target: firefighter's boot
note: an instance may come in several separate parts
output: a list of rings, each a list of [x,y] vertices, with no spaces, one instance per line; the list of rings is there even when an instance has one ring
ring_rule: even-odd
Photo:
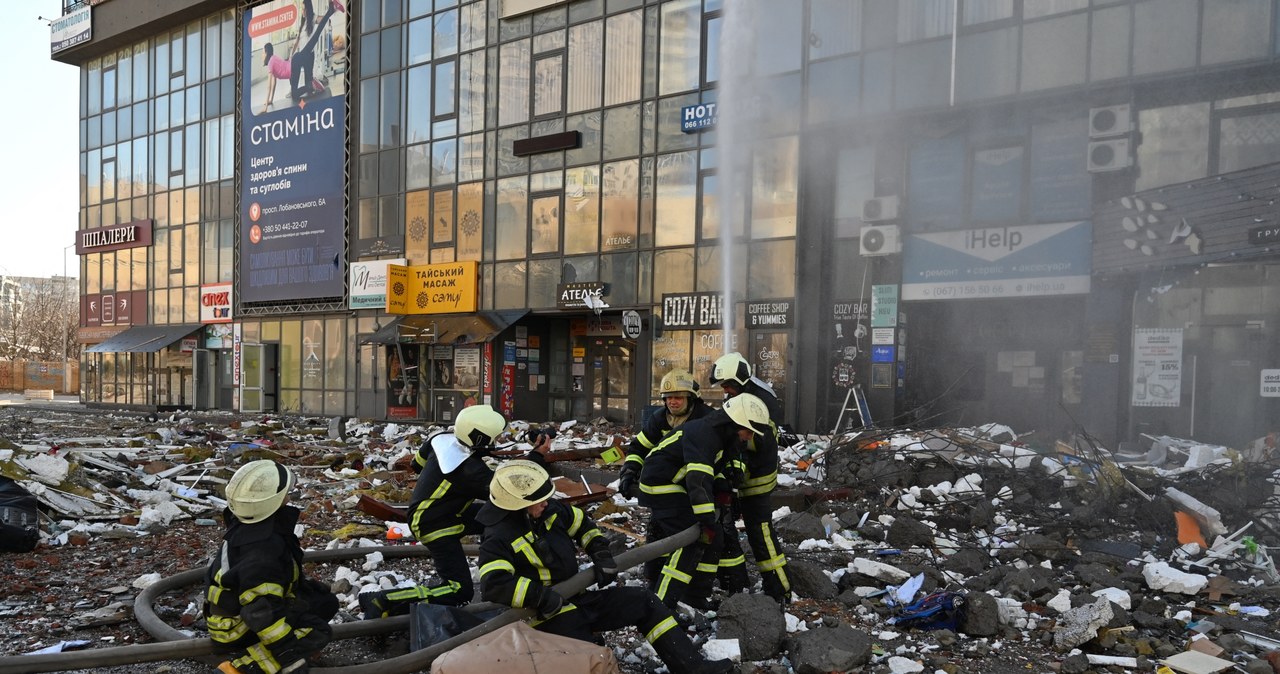
[[[706,660],[683,631],[673,629],[668,631],[651,644],[672,674],[726,674],[733,670],[734,664],[728,659],[711,661]]]

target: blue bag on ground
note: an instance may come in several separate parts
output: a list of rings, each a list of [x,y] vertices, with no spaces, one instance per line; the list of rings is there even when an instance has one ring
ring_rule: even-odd
[[[940,591],[928,595],[916,601],[901,607],[896,615],[888,620],[889,623],[901,627],[928,630],[945,629],[956,631],[962,619],[965,608],[965,594],[947,591]]]
[[[29,552],[37,546],[39,539],[37,500],[33,495],[12,479],[0,475],[0,552]]]
[[[411,650],[416,651],[424,649],[458,635],[502,613],[505,607],[497,607],[488,611],[470,612],[459,607],[417,602],[412,607],[410,613],[410,628]]]

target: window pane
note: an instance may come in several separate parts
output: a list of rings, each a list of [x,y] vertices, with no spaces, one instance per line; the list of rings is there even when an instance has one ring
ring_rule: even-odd
[[[803,3],[795,2],[766,2],[755,4],[757,14],[756,24],[755,71],[758,75],[772,75],[799,69],[802,56],[801,50],[802,16]]]
[[[1023,28],[1022,61],[1022,91],[1033,91],[1083,83],[1085,78],[1087,39],[1087,14],[1082,13],[1055,19],[1025,24]]]
[[[861,60],[857,55],[812,64],[810,68],[810,97],[808,115],[811,122],[820,123],[845,119],[858,109]]]
[[[720,182],[717,174],[708,174],[701,177],[701,240],[714,239],[720,237]]]
[[[1023,0],[1023,20],[1083,9],[1088,6],[1088,0]]]
[[[400,69],[402,57],[401,40],[401,26],[396,26],[382,31],[381,44],[381,56],[380,71],[385,72]]]
[[[752,195],[751,237],[756,239],[795,235],[797,199],[798,157],[798,138],[791,136],[765,142],[759,145],[754,153]]]
[[[611,17],[606,20],[606,43],[604,85],[606,106],[633,101],[640,97],[643,38],[643,27],[641,11],[636,11]]]
[[[1124,76],[1129,74],[1131,10],[1129,5],[1099,10],[1091,13],[1092,29],[1090,53],[1090,81],[1096,81]]]
[[[604,165],[601,190],[604,230],[603,250],[633,249],[637,247],[636,229],[637,225],[639,177],[639,160],[632,159]]]
[[[528,226],[527,210],[528,206],[528,194],[527,177],[521,176],[498,181],[495,242],[495,255],[498,260],[525,258]]]
[[[460,62],[461,69],[458,82],[459,92],[458,131],[462,133],[480,131],[484,128],[485,112],[485,72],[486,54],[483,50],[462,55]]]
[[[952,32],[954,0],[898,0],[898,42],[909,42],[948,35]]]
[[[659,298],[664,294],[692,292],[694,288],[694,252],[692,248],[680,248],[682,249],[656,251],[654,255],[654,297]]]
[[[392,148],[402,143],[400,119],[400,73],[385,74],[381,79],[381,114],[379,120],[379,130],[380,148],[385,149]]]
[[[529,88],[530,66],[529,39],[503,45],[500,49],[499,124],[503,126],[527,121],[529,116]]]
[[[530,260],[528,264],[528,308],[555,308],[557,301],[557,286],[560,279],[561,265],[558,259],[542,259],[538,260]]]
[[[494,309],[502,309],[527,308],[525,297],[526,271],[527,264],[523,261],[520,262],[500,264],[495,265],[494,294]]]
[[[608,160],[618,158],[639,155],[640,115],[640,105],[632,105],[605,110],[604,115],[603,144],[604,159]]]
[[[1195,65],[1197,42],[1197,27],[1199,7],[1197,0],[1147,0],[1134,5],[1134,74],[1139,75],[1191,67]]]
[[[655,245],[660,247],[690,244],[694,242],[696,202],[696,152],[682,152],[662,155],[657,158],[656,213],[659,226],[655,234]]]
[[[964,25],[971,25],[1012,18],[1013,14],[1013,0],[965,0],[962,18]]]
[[[597,166],[567,169],[565,173],[564,204],[564,253],[569,254],[596,252],[599,248],[600,171]]]
[[[661,6],[661,33],[659,83],[659,94],[664,95],[694,89],[699,85],[699,71],[701,32],[700,9],[698,0],[674,0]]]
[[[563,89],[563,55],[539,58],[535,63],[534,78],[534,115],[539,116],[561,112],[562,107]]]
[[[424,141],[430,139],[430,127],[432,115],[431,104],[431,66],[421,66],[413,68],[408,71],[406,92],[407,96],[406,123],[406,142],[413,143]]]
[[[1253,115],[1225,118],[1220,121],[1219,144],[1218,173],[1226,173],[1280,161],[1280,112],[1271,112]]]
[[[1266,57],[1272,21],[1272,2],[1268,0],[1220,0],[1204,4],[1203,32],[1201,50],[1201,64],[1210,64]]]
[[[441,141],[437,141],[432,144],[432,184],[437,186],[456,182],[456,139],[448,139]]]
[[[431,171],[429,145],[424,143],[409,146],[406,151],[407,156],[406,161],[406,189],[413,190],[430,186]]]
[[[1022,146],[979,150],[974,152],[972,165],[971,204],[971,217],[975,224],[999,224],[1014,223],[1019,219],[1022,192],[1023,160],[1024,155]]]
[[[456,69],[457,65],[455,61],[451,60],[436,64],[435,69],[435,85],[433,118],[437,118],[455,115],[457,111],[456,104]]]
[[[724,19],[718,16],[708,19],[706,23],[706,35],[707,43],[705,47],[706,52],[705,59],[705,83],[712,83],[719,82],[721,75],[721,64],[720,53]]]
[[[854,52],[860,49],[861,18],[862,0],[811,0],[810,6],[809,59],[817,59]]]
[[[633,252],[601,256],[600,281],[609,285],[610,293],[608,300],[611,304],[619,306],[630,305],[638,303],[636,288],[637,282],[637,255]]]
[[[379,81],[376,77],[361,81],[360,99],[360,131],[359,136],[360,152],[369,152],[377,149],[378,141],[378,121]]]
[[[534,197],[531,202],[530,253],[534,255],[558,252],[560,248],[561,202],[560,194],[550,196]]]
[[[601,65],[604,59],[602,34],[604,28],[599,20],[591,23],[570,27],[568,38],[568,112],[575,112],[600,106],[602,87],[602,74]]]
[[[458,182],[483,179],[484,161],[484,134],[473,134],[459,138],[458,165]]]
[[[751,264],[751,272],[748,276],[747,287],[748,296],[754,298],[781,298],[795,296],[795,241],[790,239],[772,242],[754,243],[750,246]]]
[[[1019,45],[1019,30],[1014,27],[960,36],[957,48],[956,100],[975,100],[1012,94],[1016,92]]]
[[[440,58],[453,55],[458,52],[458,33],[459,29],[458,18],[458,11],[456,9],[438,13],[434,17],[434,58]]]
[[[461,51],[467,51],[483,47],[485,38],[486,26],[485,2],[476,2],[463,7],[462,12],[460,33]]]
[[[430,18],[423,18],[411,22],[408,27],[408,46],[407,65],[414,65],[432,60],[432,22]]]
[[[1143,142],[1138,146],[1137,155],[1138,174],[1135,189],[1139,191],[1200,178],[1207,174],[1210,104],[1206,102],[1139,111],[1139,126]]]

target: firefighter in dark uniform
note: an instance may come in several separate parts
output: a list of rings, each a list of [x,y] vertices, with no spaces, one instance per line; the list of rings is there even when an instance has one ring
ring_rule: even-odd
[[[219,553],[212,560],[207,572],[206,599],[203,610],[215,652],[231,654],[218,668],[227,674],[305,674],[308,670],[307,657],[320,651],[333,638],[329,622],[336,614],[340,605],[328,586],[302,575],[303,550],[294,532],[301,511],[285,504],[296,479],[288,468],[269,460],[256,460],[238,469],[226,486],[228,506],[223,515],[227,528]]]
[[[422,466],[409,507],[409,526],[416,539],[430,551],[440,584],[361,593],[359,598],[365,619],[407,614],[413,603],[420,601],[453,606],[469,603],[474,593],[471,570],[461,542],[464,536],[481,534],[484,529],[475,519],[488,492],[488,488],[493,472],[483,460],[493,449],[493,441],[507,429],[506,419],[488,405],[472,405],[458,413],[453,434],[441,433],[426,439],[415,458],[415,466]],[[550,437],[544,435],[537,438],[527,458],[540,462],[550,444]]]
[[[786,570],[786,560],[772,526],[772,493],[776,486],[779,462],[777,436],[782,420],[782,407],[773,390],[752,375],[749,363],[736,351],[720,357],[713,365],[711,383],[721,385],[727,402],[743,394],[752,394],[766,405],[770,423],[767,432],[750,438],[734,472],[741,474],[741,481],[737,486],[737,509],[744,522],[747,538],[761,576],[763,592],[781,603],[786,603],[789,598],[791,586]],[[735,562],[743,567],[741,572],[721,566],[720,574],[738,577],[745,576],[745,561],[736,537],[726,540],[721,559],[726,563]]]
[[[607,542],[592,519],[578,508],[552,499],[555,490],[545,469],[534,462],[516,460],[498,467],[490,487],[490,503],[484,506],[478,518],[486,526],[479,554],[482,599],[517,608],[535,609],[538,617],[529,623],[538,630],[591,642],[594,633],[635,626],[647,639],[673,674],[705,674],[730,672],[733,664],[726,660],[707,662],[682,630],[669,610],[646,588],[627,586],[609,587],[619,572]],[[570,598],[561,597],[552,587],[578,573],[577,547],[581,547],[591,558],[598,590],[587,591]]]
[[[765,433],[769,428],[769,415],[764,403],[752,395],[744,394],[725,402],[724,406],[702,418],[686,423],[666,436],[647,456],[641,476],[639,503],[651,510],[647,540],[660,540],[698,524],[702,530],[700,538],[692,544],[673,552],[664,560],[654,560],[646,565],[646,573],[651,587],[663,603],[673,609],[681,599],[703,559],[717,559],[723,538],[718,517],[714,483],[717,470],[735,459],[738,446],[754,435]]]
[[[619,493],[628,498],[635,498],[640,475],[646,456],[668,433],[687,421],[704,417],[714,410],[698,396],[698,385],[688,370],[674,369],[664,375],[660,383],[660,394],[664,405],[645,417],[641,432],[633,438],[627,450],[627,457],[621,469],[619,479]]]

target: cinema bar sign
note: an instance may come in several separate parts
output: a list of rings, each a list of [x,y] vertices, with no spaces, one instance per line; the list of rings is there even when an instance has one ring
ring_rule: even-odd
[[[148,246],[152,245],[153,219],[144,219],[121,225],[115,225],[76,232],[76,255],[81,255]]]

